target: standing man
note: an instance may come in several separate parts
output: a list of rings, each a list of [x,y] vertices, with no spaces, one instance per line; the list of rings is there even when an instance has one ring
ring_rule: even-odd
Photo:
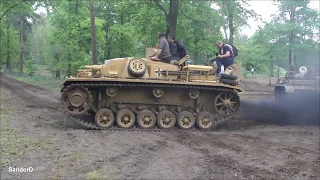
[[[170,62],[172,59],[172,57],[170,53],[168,41],[165,38],[165,34],[160,32],[158,34],[159,42],[158,49],[157,53],[153,56],[152,55],[151,59],[160,59],[161,62],[170,63]]]
[[[216,46],[218,49],[218,56],[217,54],[216,58],[212,58],[209,62],[213,63],[215,60],[218,67],[217,71],[219,76],[224,72],[221,72],[221,67],[223,64],[225,70],[226,68],[234,63],[234,56],[232,48],[232,46],[227,44],[223,44],[223,42],[222,41],[218,41],[216,42]]]
[[[253,76],[254,70],[253,66],[251,69],[252,76]]]

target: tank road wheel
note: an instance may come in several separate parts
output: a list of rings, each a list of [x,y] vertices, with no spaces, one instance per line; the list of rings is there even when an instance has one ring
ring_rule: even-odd
[[[115,119],[115,117],[112,111],[108,109],[104,108],[102,109],[101,109],[96,113],[95,117],[95,121],[98,126],[102,128],[107,128],[111,127],[114,123]]]
[[[189,92],[189,97],[192,99],[197,99],[200,95],[200,91],[197,89],[190,89]]]
[[[137,115],[137,123],[140,128],[146,129],[153,128],[156,123],[156,117],[154,113],[152,111],[148,110],[141,110],[143,111],[139,111]]]
[[[118,91],[119,90],[115,87],[107,87],[106,89],[106,93],[109,97],[113,97],[117,95]]]
[[[179,128],[184,129],[190,129],[194,126],[195,122],[195,118],[193,114],[191,112],[187,111],[183,111],[179,113],[177,119],[177,123],[179,127]]]
[[[222,92],[216,96],[214,103],[214,106],[217,113],[224,116],[229,116],[237,112],[238,108],[239,108],[240,102],[238,95],[237,95],[233,92]]]
[[[63,107],[70,115],[81,115],[86,114],[89,109],[90,111],[90,108],[92,101],[90,93],[90,91],[86,88],[79,86],[68,86],[64,91],[62,95],[62,99]]]
[[[198,113],[197,113],[196,117],[197,121],[197,125],[200,129],[207,130],[212,128],[215,124],[214,118],[212,114],[206,111],[202,111]]]
[[[164,90],[160,88],[154,88],[152,92],[154,97],[155,97],[159,98],[163,96],[164,92]]]
[[[128,71],[131,76],[136,77],[142,77],[144,74],[146,70],[146,62],[144,60],[140,59],[133,59],[129,61],[128,67]]]
[[[176,122],[176,118],[174,114],[171,112],[167,110],[163,110],[165,111],[162,111],[158,114],[157,119],[157,123],[160,128],[165,129],[173,128]]]
[[[116,118],[117,125],[122,128],[128,128],[132,127],[135,123],[135,115],[131,110],[127,109],[120,109],[122,110],[118,111]]]

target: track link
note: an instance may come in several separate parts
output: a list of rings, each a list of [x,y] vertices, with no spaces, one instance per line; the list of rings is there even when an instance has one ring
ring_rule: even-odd
[[[66,91],[70,88],[77,86],[81,86],[85,88],[92,98],[91,92],[87,89],[90,87],[147,87],[168,88],[197,89],[208,90],[220,92],[235,92],[235,89],[221,87],[207,86],[183,85],[168,84],[146,83],[129,83],[109,82],[97,83],[93,82],[87,83],[89,82],[78,82],[73,84],[65,86],[61,89],[61,97],[63,97]],[[79,125],[83,127],[84,129],[95,130],[121,131],[128,131],[151,132],[160,132],[193,131],[211,131],[209,130],[203,130],[195,127],[189,130],[184,130],[179,128],[175,126],[174,128],[170,129],[161,129],[157,127],[150,129],[144,129],[140,128],[135,125],[131,128],[120,128],[115,125],[112,127],[104,129],[99,127],[93,122],[89,122],[82,119],[76,116],[70,114],[63,108],[66,115]],[[216,124],[215,128],[229,120],[233,119],[239,112],[239,111],[230,116],[224,117],[215,120]],[[61,103],[63,107],[63,99],[61,99]],[[95,110],[92,106],[92,104],[89,105]]]

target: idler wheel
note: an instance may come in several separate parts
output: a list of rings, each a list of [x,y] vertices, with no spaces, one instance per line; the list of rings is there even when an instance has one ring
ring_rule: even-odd
[[[137,117],[137,123],[140,128],[146,129],[153,128],[155,125],[157,120],[155,115],[152,111],[148,110],[140,110],[142,111],[138,112]]]
[[[187,111],[183,111],[179,113],[177,119],[177,123],[179,127],[179,128],[184,129],[192,129],[190,128],[194,127],[195,122],[195,118],[193,114],[191,112]]]
[[[98,126],[102,128],[109,128],[114,124],[115,118],[115,117],[112,111],[108,109],[104,108],[102,109],[101,109],[96,113],[95,117],[95,121]]]
[[[174,114],[171,112],[167,110],[164,110],[160,112],[157,117],[157,123],[160,128],[165,129],[173,128],[176,122],[176,118]]]
[[[119,111],[118,112],[116,118],[117,125],[122,128],[128,128],[132,127],[135,123],[136,119],[135,120],[135,115],[131,110],[127,109],[123,109]]]
[[[238,96],[233,92],[221,92],[221,93],[217,95],[214,102],[214,106],[217,113],[224,116],[229,116],[237,112],[238,109],[240,105],[240,101]]]
[[[86,114],[90,108],[92,102],[89,90],[83,87],[79,86],[68,86],[64,91],[62,97],[62,101],[64,110],[71,115],[77,116],[80,115]]]

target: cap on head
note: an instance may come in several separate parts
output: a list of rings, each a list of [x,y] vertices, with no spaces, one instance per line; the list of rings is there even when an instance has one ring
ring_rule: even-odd
[[[166,34],[162,32],[158,32],[158,37],[166,36],[164,35]]]
[[[175,39],[175,35],[172,33],[171,32],[168,36],[168,38],[170,38]]]

